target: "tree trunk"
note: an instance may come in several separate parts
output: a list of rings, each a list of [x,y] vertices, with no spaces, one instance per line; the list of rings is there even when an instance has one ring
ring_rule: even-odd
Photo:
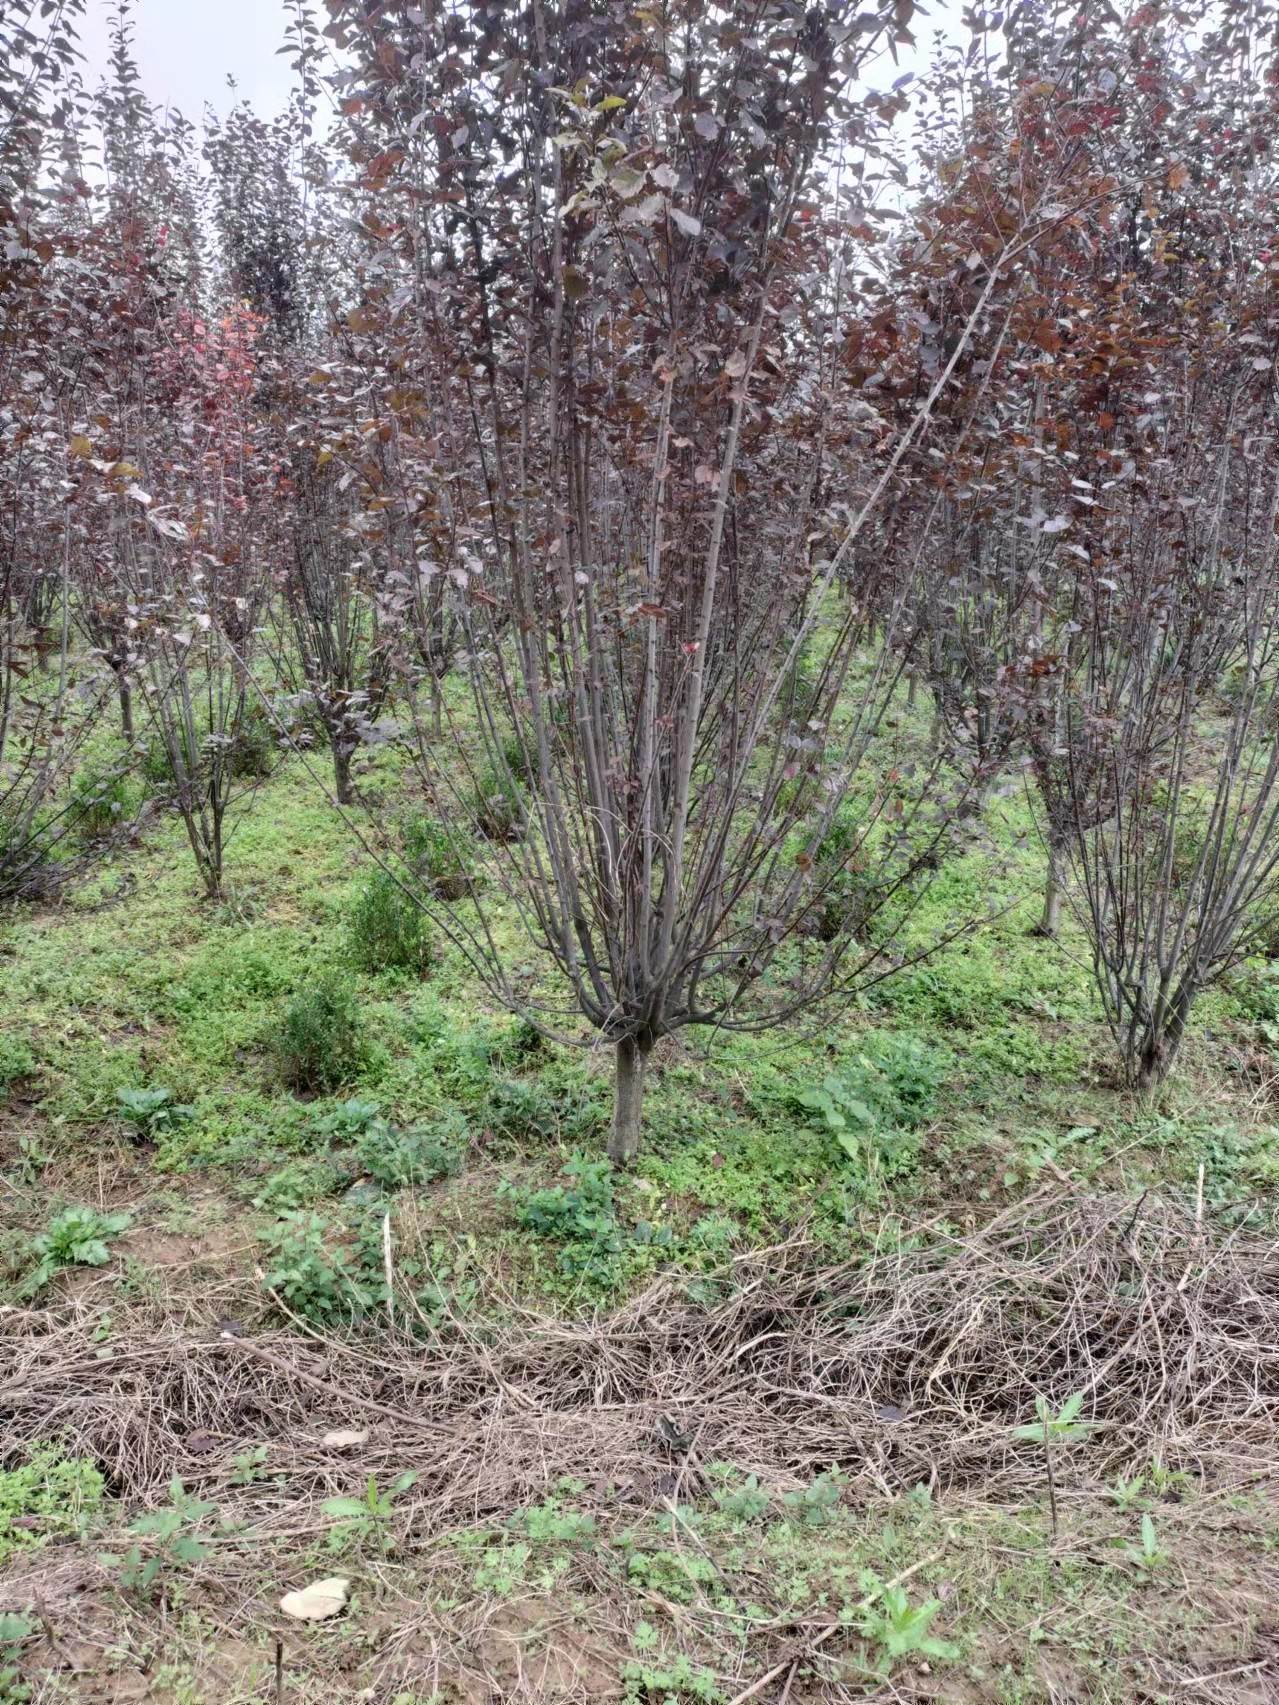
[[[442,738],[443,730],[442,705],[442,684],[438,675],[432,674],[431,684],[432,729],[436,739]]]
[[[644,1077],[648,1051],[631,1036],[617,1041],[615,1053],[615,1100],[613,1117],[607,1148],[608,1158],[616,1164],[627,1164],[636,1157],[640,1143]]]
[[[118,700],[120,713],[122,738],[132,745],[135,735],[132,700],[132,692],[126,675],[121,671],[118,675]]]
[[[334,743],[333,750],[336,800],[343,806],[351,805],[354,801],[354,792],[351,776],[352,753],[339,743]]]
[[[1178,1055],[1197,990],[1197,984],[1184,984],[1176,993],[1160,1031],[1148,1030],[1143,1040],[1136,1077],[1136,1087],[1144,1092],[1155,1088],[1169,1075]]]
[[[1032,933],[1048,939],[1055,939],[1059,931],[1062,895],[1064,855],[1062,847],[1050,838],[1048,853],[1048,868],[1044,896],[1044,905],[1041,920]]]

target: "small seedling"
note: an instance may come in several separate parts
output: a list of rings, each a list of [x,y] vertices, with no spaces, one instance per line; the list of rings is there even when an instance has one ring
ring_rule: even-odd
[[[399,1497],[414,1484],[419,1475],[414,1471],[408,1471],[397,1478],[384,1492],[379,1489],[375,1476],[370,1473],[363,1498],[339,1496],[326,1499],[322,1507],[325,1513],[338,1519],[330,1531],[329,1544],[332,1550],[342,1549],[351,1544],[362,1544],[371,1538],[375,1538],[384,1556],[392,1547],[390,1528],[395,1504]]]
[[[917,1657],[952,1660],[958,1656],[958,1649],[950,1642],[931,1636],[928,1631],[942,1605],[937,1598],[913,1606],[905,1589],[901,1587],[888,1587],[866,1614],[860,1626],[861,1633],[877,1648],[877,1671],[885,1676],[900,1659]]]
[[[1146,1513],[1142,1518],[1140,1544],[1128,1544],[1121,1547],[1122,1554],[1125,1558],[1146,1575],[1152,1574],[1168,1562],[1168,1554],[1159,1542],[1154,1522],[1150,1514]]]
[[[1013,1438],[1042,1444],[1049,1497],[1052,1533],[1055,1540],[1058,1534],[1058,1514],[1052,1452],[1053,1442],[1070,1442],[1087,1437],[1099,1424],[1078,1420],[1085,1395],[1081,1392],[1069,1396],[1055,1416],[1042,1393],[1036,1396],[1036,1421],[1013,1428]]]
[[[169,1505],[136,1518],[127,1531],[136,1540],[123,1555],[103,1555],[100,1560],[105,1566],[117,1569],[120,1587],[143,1598],[152,1596],[158,1587],[166,1592],[169,1580],[208,1555],[209,1543],[198,1535],[199,1523],[215,1509],[214,1503],[188,1495],[181,1480],[175,1477],[169,1484]]]
[[[1146,1475],[1139,1474],[1129,1479],[1119,1477],[1111,1489],[1110,1495],[1115,1504],[1122,1510],[1128,1510],[1140,1502],[1146,1483]]]
[[[232,1458],[231,1484],[239,1486],[250,1485],[265,1477],[265,1466],[268,1456],[268,1448],[264,1445],[257,1445],[245,1450]]]

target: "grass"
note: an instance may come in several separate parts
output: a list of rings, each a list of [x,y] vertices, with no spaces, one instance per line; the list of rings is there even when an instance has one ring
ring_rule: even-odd
[[[672,1272],[689,1300],[713,1306],[738,1255],[803,1238],[818,1262],[886,1248],[923,1225],[960,1228],[1041,1187],[1129,1191],[1173,1184],[1227,1223],[1273,1225],[1279,1164],[1274,1115],[1279,1006],[1266,965],[1246,965],[1200,1006],[1180,1077],[1147,1104],[1119,1090],[1081,938],[1034,939],[1043,859],[1021,794],[996,800],[982,835],[951,857],[910,919],[907,944],[922,951],[966,911],[987,921],[805,1032],[758,1038],[683,1034],[658,1049],[639,1164],[585,1188],[573,1156],[599,1157],[609,1109],[609,1062],[600,1050],[550,1048],[488,1000],[461,955],[433,931],[431,963],[386,964],[352,942],[370,865],[295,762],[263,779],[229,846],[230,901],[201,904],[178,822],[161,816],[134,847],[111,844],[52,909],[14,910],[0,922],[0,1300],[67,1323],[103,1365],[159,1333],[354,1332],[375,1359],[388,1331],[430,1364],[442,1346],[498,1334],[533,1310],[572,1322],[623,1305]],[[344,1473],[342,1456],[259,1433],[250,1406],[238,1433],[189,1451],[182,1469],[190,1493],[215,1502],[198,1542],[209,1550],[145,1605],[108,1574],[95,1575],[95,1673],[124,1686],[163,1645],[166,1699],[248,1701],[272,1685],[279,1592],[323,1574],[350,1573],[354,1599],[341,1622],[289,1634],[290,1697],[460,1701],[480,1674],[512,1690],[522,1674],[588,1697],[727,1700],[803,1627],[838,1625],[821,1685],[873,1697],[884,1665],[884,1583],[909,1570],[907,1615],[936,1600],[927,1631],[956,1655],[894,1659],[898,1679],[940,1669],[957,1701],[1127,1700],[1197,1671],[1249,1663],[1268,1610],[1247,1584],[1275,1574],[1275,1512],[1265,1491],[1214,1484],[1210,1463],[1159,1490],[1149,1464],[1064,1465],[1062,1534],[1051,1543],[1045,1498],[923,1485],[837,1499],[819,1520],[785,1499],[809,1482],[774,1478],[754,1519],[728,1513],[660,1437],[642,1483],[547,1484],[536,1498],[426,1530],[420,1484],[396,1497],[389,1545],[331,1553],[320,1506],[416,1467],[373,1430]],[[122,1550],[151,1493],[107,1477],[68,1514],[37,1508],[7,1569]],[[333,1076],[289,1073],[278,1043],[289,1012],[319,986],[338,987],[359,1011],[359,1044]],[[77,1205],[129,1217],[102,1266],[70,1266],[30,1302],[17,1297],[33,1240]],[[58,1643],[39,1627],[18,1654],[48,1700],[69,1696]],[[1118,1507],[1108,1489],[1119,1472],[1138,1478],[1166,1563],[1136,1563],[1143,1510]],[[142,1127],[119,1117],[120,1091],[163,1089],[188,1115]],[[918,1059],[930,1086],[913,1111],[883,1095],[884,1060]],[[97,1476],[96,1464],[61,1453],[55,1416],[35,1458],[5,1454],[0,1490],[35,1461]],[[840,1128],[813,1101],[828,1079],[868,1115]],[[369,790],[404,805],[395,759],[378,757]],[[500,907],[494,922],[514,961],[540,976]],[[718,1484],[746,1485],[754,1465],[741,1461]],[[384,1277],[388,1248],[397,1283],[390,1311]],[[334,1428],[370,1419],[333,1412]]]

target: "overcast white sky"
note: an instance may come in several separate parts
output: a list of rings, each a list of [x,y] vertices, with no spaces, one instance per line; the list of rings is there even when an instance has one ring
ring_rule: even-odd
[[[189,119],[198,123],[207,102],[223,114],[235,99],[246,98],[262,113],[269,116],[283,106],[294,84],[287,56],[276,56],[283,43],[287,17],[281,0],[136,0],[133,10],[135,52],[145,92],[153,103],[174,105]],[[109,0],[87,0],[86,15],[79,28],[87,86],[94,87],[109,61]],[[227,86],[228,74],[235,78],[237,89],[234,96]]]
[[[236,98],[247,98],[264,117],[282,108],[293,86],[288,57],[279,55],[287,19],[282,0],[135,0],[133,11],[135,51],[145,92],[153,103],[175,105],[188,120],[199,122],[206,103],[223,114]],[[900,71],[883,61],[883,83],[927,60],[928,44],[938,27],[958,37],[962,0],[927,0],[927,16],[915,20],[919,51],[899,50]],[[94,88],[108,61],[110,0],[88,0],[80,31],[87,85]],[[227,86],[228,74],[234,77],[238,89],[234,97]]]

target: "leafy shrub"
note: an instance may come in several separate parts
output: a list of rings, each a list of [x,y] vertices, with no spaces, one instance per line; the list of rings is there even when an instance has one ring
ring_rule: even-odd
[[[349,927],[353,949],[358,960],[367,970],[403,969],[421,973],[429,963],[431,956],[431,938],[425,914],[390,873],[378,870],[361,889],[351,909]]]
[[[422,816],[410,822],[404,831],[404,854],[415,876],[437,898],[447,901],[458,900],[471,890],[473,879],[473,858],[469,849],[460,837],[433,818]]]
[[[358,1006],[352,993],[331,976],[297,993],[286,1008],[273,1046],[285,1081],[296,1089],[321,1091],[332,1091],[354,1074],[363,1062],[365,1053]]]
[[[231,738],[230,766],[233,776],[244,779],[261,779],[270,775],[276,759],[275,728],[267,710],[259,701],[253,700],[246,708],[238,726]]]
[[[111,1258],[107,1241],[127,1229],[131,1216],[126,1212],[103,1213],[84,1206],[73,1206],[64,1210],[54,1218],[46,1231],[37,1235],[32,1241],[31,1248],[37,1264],[20,1286],[20,1294],[25,1297],[33,1296],[53,1279],[60,1270],[73,1265],[102,1266]]]
[[[63,1456],[51,1445],[33,1447],[26,1462],[12,1469],[0,1472],[0,1567],[17,1551],[41,1546],[51,1538],[80,1534],[103,1501],[106,1481],[90,1460]]]
[[[505,842],[520,840],[526,831],[527,807],[524,792],[516,776],[495,765],[482,776],[478,784],[473,808],[476,822],[482,834],[490,840]]]
[[[100,840],[110,834],[127,816],[132,806],[134,794],[127,770],[121,762],[87,767],[76,776],[71,787],[71,815],[80,834],[90,840]]]
[[[461,1170],[466,1130],[460,1120],[447,1118],[431,1129],[420,1128],[398,1129],[384,1120],[373,1120],[357,1138],[356,1153],[361,1170],[376,1183],[387,1190],[419,1185],[456,1174]]]

